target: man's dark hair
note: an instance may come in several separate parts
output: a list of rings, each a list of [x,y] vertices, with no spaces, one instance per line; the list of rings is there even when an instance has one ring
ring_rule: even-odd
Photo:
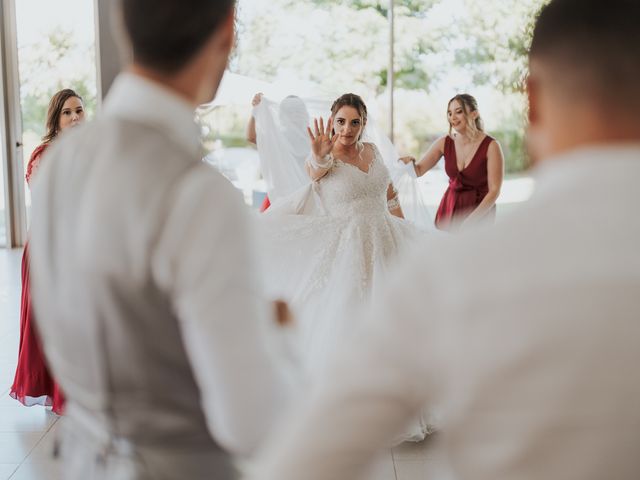
[[[530,58],[539,59],[558,72],[558,77],[566,78],[566,90],[581,94],[596,94],[603,98],[618,98],[622,95],[637,93],[638,83],[640,79],[640,0],[551,0],[540,12],[534,30],[530,53]]]
[[[190,61],[228,16],[235,3],[235,0],[121,0],[124,27],[131,43],[134,61],[144,66],[166,73],[174,73]]]

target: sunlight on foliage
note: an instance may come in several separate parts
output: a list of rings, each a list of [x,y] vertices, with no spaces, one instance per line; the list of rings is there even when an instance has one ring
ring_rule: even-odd
[[[489,131],[501,140],[506,151],[508,171],[517,172],[527,166],[523,143],[526,114],[523,81],[526,76],[526,54],[536,13],[547,0],[395,0],[395,93],[395,142],[402,152],[417,155],[426,149],[429,143],[448,129],[445,114],[447,100],[457,93],[465,91],[477,97]],[[292,76],[318,85],[318,96],[330,97],[349,91],[361,94],[378,112],[380,123],[387,124],[388,100],[387,72],[389,54],[388,1],[370,0],[339,1],[335,0],[239,0],[238,45],[230,66],[233,72],[269,82],[277,82]],[[230,122],[240,128],[242,120]]]

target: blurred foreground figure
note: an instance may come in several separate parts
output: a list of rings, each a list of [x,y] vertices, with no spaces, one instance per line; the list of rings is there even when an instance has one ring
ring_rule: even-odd
[[[229,453],[250,454],[266,434],[287,399],[287,385],[269,352],[270,308],[259,295],[244,206],[237,191],[219,174],[202,162],[199,131],[194,122],[194,107],[214,97],[233,42],[234,1],[194,0],[122,0],[120,6],[134,61],[116,80],[97,119],[66,136],[48,151],[33,188],[32,265],[35,303],[46,356],[68,399],[62,447],[65,479],[227,479],[235,477]]]
[[[408,259],[389,284],[385,295],[370,312],[371,320],[356,341],[347,341],[311,396],[266,453],[256,478],[274,480],[353,480],[360,477],[378,448],[415,415],[426,400],[442,406],[445,415],[440,444],[450,459],[453,478],[481,480],[511,479],[630,480],[640,479],[640,380],[634,372],[640,361],[640,223],[637,180],[640,176],[640,97],[637,84],[640,77],[640,3],[635,0],[551,0],[538,17],[530,53],[530,77],[528,82],[531,152],[537,162],[537,190],[527,205],[495,227],[436,242]]]

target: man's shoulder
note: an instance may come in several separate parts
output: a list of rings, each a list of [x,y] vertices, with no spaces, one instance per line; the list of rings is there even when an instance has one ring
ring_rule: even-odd
[[[168,149],[171,151],[179,149],[179,145],[172,137],[153,125],[131,119],[110,115],[99,115],[93,119],[73,129],[56,140],[55,144],[63,144],[67,148],[83,145],[92,146],[109,146],[124,150],[136,149],[142,146],[146,148],[164,150]]]
[[[56,141],[55,150],[59,152],[64,151],[64,156],[78,154],[89,156],[95,160],[99,159],[115,162],[119,160],[125,160],[132,166],[136,164],[152,163],[159,171],[163,170],[162,165],[196,164],[200,159],[194,151],[190,151],[169,135],[151,125],[125,118],[108,115],[102,115],[76,128]],[[129,158],[136,159],[136,162],[129,162]],[[149,173],[153,173],[153,169],[148,169]]]
[[[86,165],[93,164],[94,168],[85,170],[87,175],[103,172],[103,181],[110,179],[118,180],[123,175],[149,185],[154,184],[158,188],[181,184],[186,188],[215,191],[220,195],[234,195],[237,191],[224,176],[211,166],[203,162],[196,149],[190,150],[182,143],[173,139],[151,125],[112,116],[103,115],[66,133],[54,142],[51,149],[51,157],[58,157],[56,163],[65,169],[79,163]]]
[[[239,204],[243,203],[241,193],[228,179],[212,166],[202,161],[194,163],[182,176],[180,182],[180,189],[188,193],[193,193],[197,192],[205,198],[216,201],[224,199],[234,199]]]
[[[509,278],[513,278],[514,272],[523,269],[530,260],[528,253],[532,244],[538,237],[532,230],[536,222],[528,222],[522,217],[514,216],[496,224],[481,226],[475,229],[456,234],[439,235],[425,239],[409,256],[405,262],[405,275],[412,278],[411,284],[421,285],[430,284],[431,288],[443,292],[447,296],[449,291],[461,294],[460,298],[475,291],[479,294],[493,289],[495,285]]]
[[[156,133],[153,129],[122,119],[102,115],[97,117],[63,133],[53,142],[47,153],[48,156],[61,156],[69,157],[79,153],[86,155],[87,151],[94,157],[105,153],[109,154],[137,149],[141,144],[150,149],[156,147],[161,150],[171,149],[171,142],[166,137]]]

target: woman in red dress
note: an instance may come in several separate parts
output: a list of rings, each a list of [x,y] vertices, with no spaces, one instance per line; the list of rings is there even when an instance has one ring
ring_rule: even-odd
[[[435,218],[436,227],[442,230],[454,231],[481,221],[495,219],[495,203],[499,195],[503,179],[504,159],[500,145],[496,140],[485,133],[475,98],[467,94],[458,94],[449,101],[447,114],[450,127],[448,134],[435,141],[421,159],[416,162],[415,158],[409,156],[399,159],[405,163],[413,162],[417,176],[422,176],[437,164],[441,157],[445,157],[445,171],[449,178],[449,185],[442,199]]]
[[[11,396],[27,406],[39,404],[52,407],[53,412],[61,415],[64,405],[64,398],[56,383],[51,376],[47,367],[34,323],[34,315],[31,303],[29,272],[29,246],[27,242],[24,249],[22,261],[22,289],[20,319],[20,337],[17,366],[13,384],[10,391]],[[56,93],[52,98],[49,105],[46,124],[47,132],[43,139],[43,143],[36,148],[31,156],[26,169],[26,180],[29,185],[38,168],[42,155],[46,149],[61,131],[78,125],[84,118],[84,107],[81,97],[72,90],[65,89]]]

